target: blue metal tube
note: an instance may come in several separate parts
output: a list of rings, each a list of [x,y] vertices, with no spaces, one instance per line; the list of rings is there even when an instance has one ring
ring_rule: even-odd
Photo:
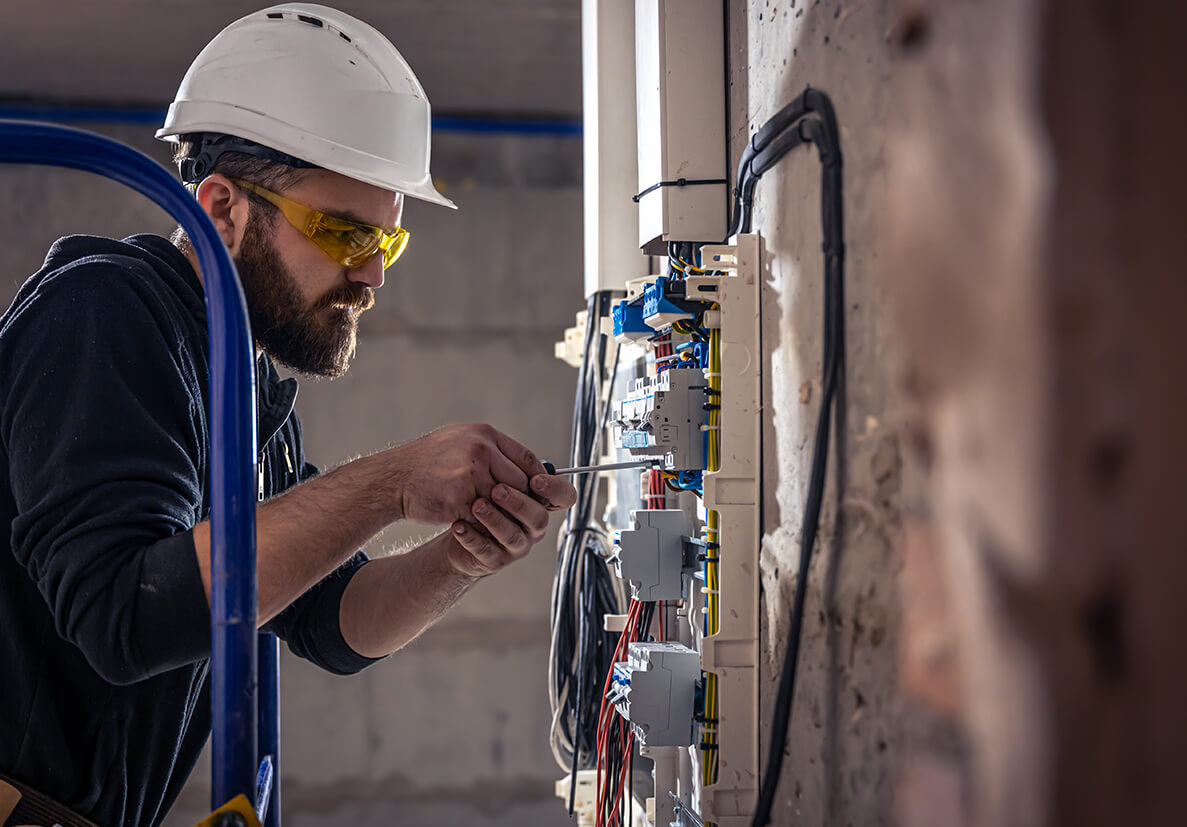
[[[204,278],[210,346],[210,390],[211,470],[213,806],[217,807],[241,792],[253,799],[256,779],[256,648],[255,447],[256,437],[254,356],[245,301],[232,260],[207,215],[169,170],[136,150],[102,136],[64,126],[22,121],[0,121],[0,162],[46,165],[78,169],[114,179],[145,195],[177,219],[192,240]]]
[[[279,662],[279,640],[275,635],[265,632],[258,635],[259,694],[258,713],[258,751],[261,761],[271,756],[274,782],[272,786],[270,799],[265,806],[264,827],[280,827],[281,822],[280,755]]]

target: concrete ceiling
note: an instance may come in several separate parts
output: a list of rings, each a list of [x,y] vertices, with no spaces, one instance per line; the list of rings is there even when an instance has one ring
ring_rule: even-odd
[[[226,23],[270,3],[266,0],[5,0],[0,5],[0,98],[108,105],[166,107],[192,58]],[[412,65],[427,92],[436,114],[536,115],[577,119],[580,113],[580,0],[340,0],[328,3],[357,16],[384,32]]]

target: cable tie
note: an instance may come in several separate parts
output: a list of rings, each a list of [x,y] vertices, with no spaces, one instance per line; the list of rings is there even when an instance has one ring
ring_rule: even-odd
[[[699,430],[706,431],[719,431],[721,426],[702,425]]]
[[[631,198],[636,204],[645,196],[651,192],[663,187],[681,187],[699,185],[707,185],[728,184],[728,179],[694,179],[678,178],[678,179],[666,181],[660,181],[647,188]]]

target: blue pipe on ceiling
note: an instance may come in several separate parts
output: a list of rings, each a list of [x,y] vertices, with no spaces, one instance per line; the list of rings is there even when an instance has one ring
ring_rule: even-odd
[[[149,108],[130,108],[91,106],[70,106],[0,103],[0,119],[34,120],[58,123],[119,123],[158,126],[164,122],[166,111]],[[504,119],[487,117],[440,116],[433,118],[432,127],[436,132],[447,133],[493,134],[537,136],[581,137],[582,133],[581,121],[561,121],[525,118]]]

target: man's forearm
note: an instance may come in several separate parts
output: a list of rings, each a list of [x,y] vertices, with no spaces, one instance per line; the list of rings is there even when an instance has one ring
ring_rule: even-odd
[[[392,464],[381,453],[356,460],[317,478],[312,479],[257,508],[257,553],[259,624],[265,623],[344,561],[388,524],[402,517],[398,481],[393,478]],[[209,522],[194,527],[195,547],[204,587],[209,601],[211,585],[210,534]]]
[[[459,573],[449,560],[450,546],[457,542],[448,531],[406,553],[371,561],[355,574],[343,594],[340,611],[340,626],[344,638],[354,651],[366,657],[382,657],[404,646],[434,622],[464,594],[479,578]]]

